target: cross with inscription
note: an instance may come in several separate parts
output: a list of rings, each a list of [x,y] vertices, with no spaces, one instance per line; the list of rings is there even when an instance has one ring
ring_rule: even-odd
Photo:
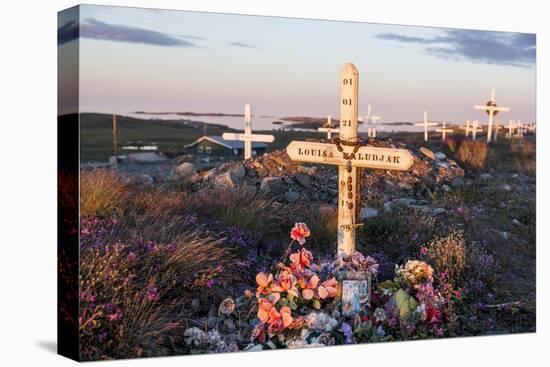
[[[244,158],[249,160],[252,156],[252,142],[265,142],[270,143],[274,141],[274,135],[252,134],[251,123],[251,107],[249,103],[244,106],[245,112],[245,125],[244,134],[230,133],[224,133],[221,137],[225,140],[236,141],[244,141]]]
[[[436,129],[436,132],[441,132],[442,134],[442,140],[445,141],[446,137],[446,133],[452,133],[454,129],[446,128],[446,121],[443,121],[442,126],[443,124],[442,128],[438,129]]]
[[[415,126],[423,126],[424,128],[424,141],[427,142],[428,140],[428,127],[431,126],[437,126],[437,123],[435,122],[429,122],[427,116],[427,111],[424,111],[424,118],[423,122],[419,123],[416,123]]]
[[[327,140],[331,140],[333,131],[334,132],[337,133],[339,132],[339,128],[335,127],[332,126],[332,122],[331,117],[332,116],[328,115],[327,120],[327,124],[323,127],[318,128],[318,131],[325,132],[327,133]]]
[[[355,248],[355,236],[358,195],[358,167],[393,170],[407,170],[413,165],[413,157],[409,150],[363,146],[358,138],[358,84],[359,72],[352,63],[346,63],[341,71],[340,84],[340,136],[334,139],[332,144],[302,141],[292,141],[286,149],[288,155],[294,161],[334,165],[338,165],[338,197],[338,256],[353,254]]]
[[[482,110],[486,111],[489,116],[488,126],[487,139],[487,143],[491,142],[492,135],[492,131],[493,119],[499,112],[508,112],[510,109],[506,107],[497,107],[495,100],[495,89],[491,89],[491,95],[490,100],[484,105],[475,105],[474,108],[478,110]]]

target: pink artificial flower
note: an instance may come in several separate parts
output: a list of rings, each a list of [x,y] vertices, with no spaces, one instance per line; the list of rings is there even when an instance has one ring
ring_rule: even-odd
[[[274,285],[271,289],[271,291],[276,292],[286,292],[291,295],[298,297],[298,290],[296,287],[296,283],[297,281],[295,276],[292,274],[290,274],[286,269],[279,274],[278,279],[278,284]]]
[[[280,293],[273,293],[267,298],[261,298],[258,300],[259,308],[257,315],[258,319],[264,324],[270,317],[270,313],[273,308],[274,310],[274,305],[279,301],[280,297]]]
[[[428,248],[423,246],[420,249],[420,254],[425,256],[426,255],[428,254]]]
[[[290,237],[294,240],[295,240],[301,245],[302,245],[306,242],[305,238],[310,236],[310,231],[306,224],[304,223],[295,223],[295,225],[292,229],[290,233]]]
[[[314,296],[315,292],[314,291],[317,287],[320,280],[318,276],[317,275],[313,275],[306,283],[305,279],[301,279],[301,285],[303,289],[302,292],[302,297],[306,299],[307,300],[311,300]]]
[[[260,272],[256,277],[256,281],[258,285],[256,295],[257,297],[262,294],[266,294],[269,293],[269,289],[268,289],[273,279],[273,275],[271,274],[270,273],[268,277],[264,272]]]
[[[337,292],[337,287],[338,283],[334,277],[330,279],[322,283],[322,284],[318,289],[319,296],[321,299],[332,298],[336,296]]]
[[[269,333],[277,333],[281,332],[292,324],[293,320],[290,307],[284,306],[278,312],[275,307],[271,308],[269,313],[268,328]]]
[[[303,248],[298,252],[290,255],[290,259],[294,268],[297,270],[301,270],[304,268],[308,268],[311,264],[312,259],[313,261],[313,257],[310,251],[309,251],[304,248]]]

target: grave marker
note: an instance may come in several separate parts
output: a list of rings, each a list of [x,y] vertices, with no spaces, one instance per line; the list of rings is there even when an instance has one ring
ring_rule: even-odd
[[[113,114],[112,119],[112,128],[114,156],[114,164],[117,165],[118,165],[118,155],[117,136],[117,123],[116,114]]]
[[[465,126],[460,126],[459,129],[464,130],[467,139],[471,131],[470,120],[471,119],[468,119]]]
[[[373,115],[371,112],[371,106],[369,103],[368,108],[368,122],[371,124],[376,125],[377,121],[381,119],[381,116]],[[376,138],[376,126],[373,126],[371,129],[369,126],[368,133],[368,137]]]
[[[318,128],[318,131],[325,132],[327,132],[327,140],[331,140],[332,138],[332,134],[333,132],[337,133],[339,132],[339,128],[335,127],[332,126],[332,122],[331,117],[332,116],[328,115],[327,120],[327,124],[323,127]]]
[[[443,125],[442,128],[438,129],[436,129],[436,132],[441,132],[442,134],[442,140],[445,141],[446,137],[446,133],[452,133],[453,131],[453,129],[450,129],[446,128],[446,121],[443,121]]]
[[[427,142],[428,140],[428,126],[437,126],[437,123],[433,122],[429,122],[427,116],[427,111],[424,111],[424,118],[423,122],[419,123],[416,123],[415,126],[423,126],[424,128],[424,141]]]
[[[270,143],[274,141],[274,135],[252,134],[251,123],[251,106],[247,103],[244,108],[245,108],[245,125],[244,134],[230,133],[225,133],[221,136],[224,140],[228,140],[235,141],[235,140],[244,142],[244,158],[248,159],[252,157],[252,142],[263,142]]]
[[[524,124],[520,121],[522,120],[518,120],[517,124],[516,125],[516,136],[519,137],[523,137],[524,135]]]
[[[513,120],[509,120],[508,127],[507,125],[508,133],[506,135],[507,138],[510,139],[511,139],[513,135],[513,131],[515,127],[515,121]]]
[[[338,228],[337,243],[338,255],[341,265],[344,256],[351,255],[355,250],[355,233],[358,198],[361,194],[358,190],[358,167],[406,170],[413,164],[413,158],[410,152],[404,149],[391,149],[363,146],[359,140],[357,123],[358,117],[358,80],[359,74],[354,64],[346,63],[341,71],[340,84],[340,135],[332,144],[301,141],[292,141],[287,148],[287,152],[290,158],[295,161],[338,165]],[[345,274],[339,278],[340,283],[342,306],[342,313],[349,316],[357,313],[365,303],[369,303],[370,293],[371,274],[366,272],[359,272],[351,278]]]
[[[508,112],[510,109],[506,107],[497,107],[495,100],[495,89],[491,89],[491,95],[490,100],[484,105],[475,105],[474,108],[478,110],[482,110],[486,111],[489,116],[488,126],[487,139],[487,143],[491,143],[492,134],[492,130],[493,120],[494,116],[500,112]]]
[[[287,148],[287,153],[292,160],[302,162],[337,165],[339,169],[338,187],[339,191],[338,210],[338,256],[352,254],[355,249],[355,240],[357,192],[357,167],[396,170],[407,170],[413,165],[413,157],[408,150],[362,146],[358,138],[357,128],[358,96],[358,80],[359,74],[354,64],[346,63],[341,71],[340,86],[340,137],[332,144],[301,141],[292,141]]]
[[[471,129],[472,133],[472,140],[476,140],[476,138],[477,132],[481,132],[484,130],[480,127],[478,119],[473,121]]]

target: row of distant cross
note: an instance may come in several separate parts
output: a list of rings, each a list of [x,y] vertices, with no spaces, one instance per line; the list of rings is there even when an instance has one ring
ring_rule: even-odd
[[[498,139],[498,131],[503,128],[508,128],[507,138],[511,138],[514,136],[519,137],[523,137],[526,132],[535,133],[536,123],[526,124],[520,121],[510,120],[507,126],[499,125],[498,119],[493,125],[494,117],[500,112],[508,112],[510,108],[497,106],[495,100],[495,90],[492,88],[490,100],[484,105],[475,105],[474,109],[486,111],[489,116],[487,131],[487,143]],[[468,119],[464,125],[459,127],[460,130],[464,130],[466,137],[472,136],[472,139],[476,139],[477,133],[483,131],[478,119],[472,122]],[[424,140],[428,142],[429,136],[429,127],[436,127],[439,123],[428,121],[427,111],[424,111],[424,120],[414,125],[424,127]],[[317,130],[326,133],[329,140],[332,138],[332,133],[339,133],[339,128],[332,125],[331,116],[328,116],[326,125]],[[363,121],[368,125],[374,125],[381,117],[373,114],[370,103],[368,106],[368,114]],[[442,140],[446,139],[447,133],[453,133],[454,130],[446,127],[446,121],[443,121],[441,127],[434,131],[441,133]],[[376,138],[376,127],[368,126],[368,137]]]
[[[478,110],[486,111],[489,117],[487,128],[487,143],[498,139],[498,131],[503,128],[509,129],[506,135],[508,138],[517,137],[523,137],[526,132],[535,133],[536,123],[526,124],[520,121],[510,120],[507,126],[500,125],[498,120],[493,124],[494,118],[499,112],[509,112],[510,108],[497,106],[495,99],[495,90],[492,88],[490,100],[484,105],[475,105],[474,108]],[[244,133],[223,133],[223,140],[243,141],[245,159],[252,158],[252,142],[265,142],[269,143],[274,141],[274,135],[256,134],[252,134],[251,121],[251,106],[246,104],[244,114],[245,126]],[[367,135],[371,138],[376,138],[376,127],[374,126],[381,117],[372,113],[372,108],[370,104],[368,106],[368,113],[363,120],[368,127]],[[484,131],[477,119],[471,121],[468,119],[464,125],[457,128],[463,130],[467,138],[471,135],[472,139],[476,139],[477,133]],[[326,132],[328,141],[332,139],[332,134],[341,132],[338,126],[333,126],[331,116],[329,115],[325,126],[318,128],[318,131]],[[424,141],[429,141],[429,127],[438,127],[438,122],[429,122],[427,111],[424,111],[424,120],[414,125],[424,127]],[[452,128],[447,128],[446,121],[443,121],[440,127],[434,131],[441,133],[442,140],[446,139],[447,135],[454,132]]]

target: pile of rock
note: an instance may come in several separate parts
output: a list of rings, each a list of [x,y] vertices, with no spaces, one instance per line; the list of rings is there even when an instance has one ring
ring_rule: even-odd
[[[302,164],[292,161],[284,150],[278,150],[246,161],[225,163],[201,175],[200,180],[193,178],[203,187],[225,187],[232,188],[245,185],[250,189],[269,193],[276,200],[282,202],[315,202],[337,204],[337,193],[338,175],[336,166]],[[447,192],[464,184],[464,170],[454,161],[441,152],[433,152],[423,147],[418,150],[411,150],[415,162],[409,171],[365,170],[363,176],[362,195],[389,203],[382,209],[391,210],[392,203],[402,198],[407,201],[407,206],[424,205],[431,200],[433,193],[443,191]],[[375,142],[376,146],[397,148],[389,141]],[[374,210],[365,210],[363,214],[367,217],[375,216]],[[402,145],[398,148],[408,148]]]

